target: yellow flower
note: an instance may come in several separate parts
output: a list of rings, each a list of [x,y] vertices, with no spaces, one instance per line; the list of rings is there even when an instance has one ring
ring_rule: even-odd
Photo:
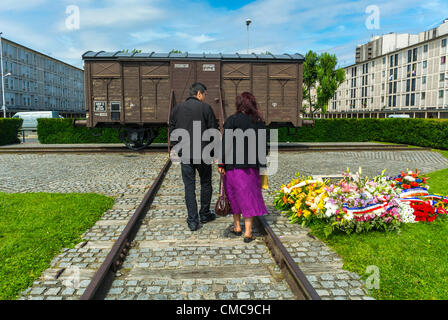
[[[308,210],[304,210],[303,212],[303,216],[306,218],[308,218],[311,214],[312,213]]]
[[[299,210],[302,204],[300,201],[296,201],[295,206],[296,209]]]

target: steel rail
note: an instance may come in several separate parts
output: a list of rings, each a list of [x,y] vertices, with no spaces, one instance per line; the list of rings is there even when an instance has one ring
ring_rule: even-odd
[[[141,203],[133,215],[118,239],[114,244],[111,250],[105,260],[97,271],[81,298],[81,300],[99,300],[104,299],[113,282],[116,273],[118,269],[122,264],[138,231],[141,225],[142,221],[153,201],[166,175],[172,164],[171,159],[168,159],[158,176],[144,197]]]
[[[270,250],[273,257],[290,287],[298,300],[321,300],[321,298],[308,280],[302,270],[298,266],[273,230],[263,216],[259,216],[256,221],[264,232],[264,240],[267,246]]]
[[[81,300],[101,300],[105,298],[114,281],[115,275],[125,259],[132,243],[144,218],[152,203],[172,163],[169,158],[145,196],[116,242],[95,274],[89,285],[81,297]],[[274,259],[280,268],[287,282],[297,299],[304,300],[320,300],[319,296],[306,277],[294,261],[278,237],[266,221],[264,217],[258,217],[256,221],[264,234],[264,240],[267,246],[270,250]]]
[[[161,145],[151,146],[147,149],[136,151],[130,150],[125,147],[109,147],[105,146],[97,147],[71,147],[67,146],[61,147],[16,147],[12,146],[4,147],[6,146],[0,147],[0,153],[131,153],[140,154],[158,152],[166,152],[168,145],[166,144],[159,144]],[[431,148],[420,147],[416,148],[410,148],[405,145],[395,145],[373,146],[339,145],[316,146],[294,145],[290,145],[292,146],[284,145],[278,147],[278,151],[285,152],[315,152],[362,151],[430,151]]]

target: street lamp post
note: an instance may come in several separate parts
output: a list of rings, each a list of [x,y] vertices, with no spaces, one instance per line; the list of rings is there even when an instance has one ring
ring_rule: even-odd
[[[247,32],[247,54],[249,54],[249,25],[250,25],[252,21],[249,19],[246,20]]]
[[[2,101],[3,117],[6,118],[6,114],[5,97],[4,78],[3,72],[3,55],[2,36],[2,32],[0,32],[0,55],[1,71],[2,89]]]

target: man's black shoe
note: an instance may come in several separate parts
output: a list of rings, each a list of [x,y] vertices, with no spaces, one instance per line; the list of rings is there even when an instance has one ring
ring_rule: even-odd
[[[209,214],[209,215],[205,217],[201,217],[200,221],[203,225],[204,224],[208,222],[212,221],[216,219],[216,215],[214,214]]]
[[[189,229],[192,231],[196,231],[200,228],[199,224],[197,225],[188,225]]]

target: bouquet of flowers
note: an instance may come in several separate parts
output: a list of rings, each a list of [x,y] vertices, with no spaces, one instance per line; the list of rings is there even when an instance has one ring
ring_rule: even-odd
[[[319,180],[314,180],[310,177],[306,178],[304,176],[300,177],[297,173],[297,178],[293,179],[288,185],[282,185],[281,189],[278,193],[274,201],[275,207],[287,215],[292,223],[300,223],[304,226],[308,225],[315,219],[323,214],[325,201],[328,196],[326,191],[327,181]]]
[[[340,230],[347,233],[375,230],[397,230],[402,223],[433,222],[438,216],[447,215],[448,207],[448,198],[440,195],[430,195],[428,191],[427,178],[422,176],[419,170],[402,172],[396,177],[385,176],[385,170],[371,179],[362,176],[361,167],[358,172],[353,175],[348,169],[343,174],[343,179],[336,183],[329,185],[328,181],[307,179],[298,175],[287,185],[282,185],[281,189],[275,199],[275,207],[287,215],[292,223],[300,223],[305,226],[316,220],[320,220],[326,223],[324,231],[327,236],[336,230]]]
[[[385,171],[371,180],[367,177],[361,178],[362,170],[361,169],[355,174],[350,173],[348,169],[343,175],[345,177],[335,185],[330,186],[327,190],[329,195],[325,205],[326,210],[325,215],[329,221],[331,226],[325,231],[327,234],[333,232],[335,228],[339,229],[347,233],[367,231],[373,229],[380,229],[389,230],[397,228],[401,222],[400,213],[403,209],[397,205],[394,209],[389,207],[389,202],[398,198],[398,195],[390,183],[390,178],[384,175]]]

